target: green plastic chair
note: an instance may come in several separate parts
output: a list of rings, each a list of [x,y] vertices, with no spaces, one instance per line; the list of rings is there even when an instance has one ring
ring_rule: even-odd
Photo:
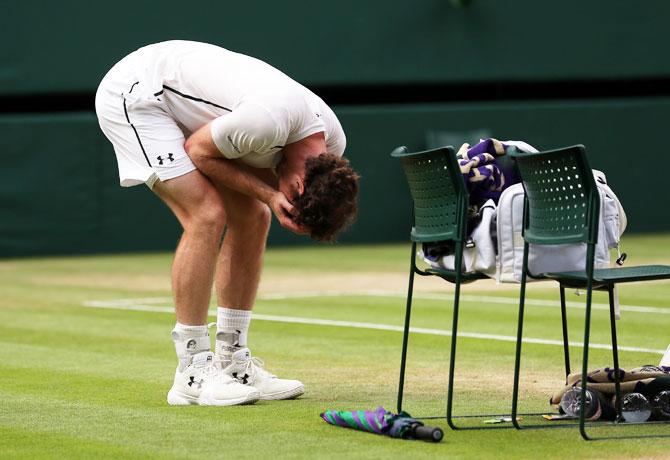
[[[446,419],[451,429],[457,429],[452,417],[453,387],[459,307],[460,285],[487,277],[479,273],[464,273],[460,270],[453,271],[437,268],[419,269],[416,264],[416,255],[417,243],[444,241],[453,241],[455,245],[455,267],[462,267],[463,247],[466,233],[468,194],[453,147],[449,146],[415,153],[411,153],[403,146],[395,149],[390,155],[400,160],[406,176],[413,202],[413,218],[411,234],[410,270],[403,338],[397,406],[398,412],[402,411],[403,395],[409,330],[415,273],[421,276],[437,276],[455,285],[449,373],[448,382]]]
[[[655,265],[620,268],[594,269],[594,254],[597,241],[600,206],[600,198],[591,169],[588,164],[583,144],[560,149],[536,153],[510,152],[520,171],[525,192],[523,229],[524,247],[520,296],[512,407],[512,420],[515,428],[522,428],[517,419],[519,380],[526,282],[528,276],[556,280],[560,287],[561,309],[565,311],[565,288],[586,288],[585,326],[582,370],[581,407],[578,426],[581,435],[585,440],[594,439],[586,433],[584,402],[586,397],[591,309],[593,289],[607,291],[609,295],[610,322],[617,408],[617,423],[621,422],[620,374],[614,306],[614,288],[617,283],[670,279],[670,266]],[[530,274],[528,268],[528,253],[530,243],[537,245],[549,245],[579,243],[586,243],[586,257],[584,271]],[[564,342],[567,342],[567,331],[564,323]],[[567,351],[566,347],[566,372],[569,372]]]

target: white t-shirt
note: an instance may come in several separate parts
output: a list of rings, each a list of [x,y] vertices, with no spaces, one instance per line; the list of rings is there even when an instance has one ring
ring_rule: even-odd
[[[254,167],[265,168],[275,167],[281,158],[281,148],[317,132],[324,132],[327,152],[342,157],[346,144],[346,138],[336,115],[319,97],[275,68],[257,59],[208,44],[189,41],[168,41],[143,47],[135,53],[144,71],[143,77],[153,96],[162,97],[173,116],[183,130],[191,133],[212,120],[211,132],[214,142],[223,155],[230,159],[237,158]]]

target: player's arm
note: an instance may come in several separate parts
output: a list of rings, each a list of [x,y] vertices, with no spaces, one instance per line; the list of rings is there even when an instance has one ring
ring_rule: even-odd
[[[213,140],[211,122],[199,129],[186,140],[185,149],[191,159],[200,171],[213,181],[251,197],[258,199],[270,207],[282,226],[296,233],[305,234],[304,230],[292,221],[293,206],[283,194],[269,185],[259,178],[241,168],[231,159],[224,156]]]

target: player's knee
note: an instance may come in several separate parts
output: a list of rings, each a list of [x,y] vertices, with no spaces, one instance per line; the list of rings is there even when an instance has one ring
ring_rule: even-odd
[[[196,231],[202,233],[212,234],[216,237],[220,237],[226,224],[226,214],[225,209],[221,200],[215,199],[210,200],[205,200],[195,209],[189,214],[188,225],[191,231]]]
[[[271,212],[268,206],[258,202],[255,206],[251,207],[250,212],[245,217],[245,225],[262,233],[268,232],[271,219]]]
[[[228,225],[231,227],[239,227],[243,229],[247,232],[252,232],[265,235],[269,230],[271,219],[271,212],[269,207],[259,202],[255,202],[252,206],[247,207],[244,211],[228,216]]]
[[[258,219],[257,219],[259,226],[263,229],[264,233],[268,231],[271,223],[272,213],[268,205],[261,205],[258,211]]]

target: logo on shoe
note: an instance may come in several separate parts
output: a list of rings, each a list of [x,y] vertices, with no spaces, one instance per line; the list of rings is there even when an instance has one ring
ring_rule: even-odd
[[[195,350],[196,346],[196,341],[195,339],[191,339],[187,342],[186,349],[190,351]]]
[[[238,377],[238,373],[236,372],[235,372],[231,374],[233,377],[243,384],[247,384],[248,382],[249,375],[245,373],[242,377]]]
[[[190,381],[188,382],[188,386],[191,387],[194,385],[197,385],[197,388],[200,389],[202,384],[205,381],[202,379],[198,381],[195,381],[195,377],[194,376],[190,376]]]

